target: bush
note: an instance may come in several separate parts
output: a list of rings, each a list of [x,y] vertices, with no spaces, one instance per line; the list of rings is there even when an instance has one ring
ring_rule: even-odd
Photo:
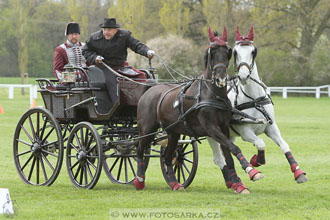
[[[189,76],[196,76],[201,74],[204,68],[203,63],[202,54],[204,53],[204,49],[199,47],[194,44],[192,40],[184,38],[180,36],[170,35],[164,37],[159,37],[149,40],[146,44],[168,65],[172,68],[184,75]],[[139,55],[129,50],[128,62],[133,66],[139,68],[148,68],[148,59]],[[172,78],[160,60],[156,55],[152,61],[152,66],[156,68],[159,79],[168,79]],[[181,79],[182,77],[172,71],[171,71],[177,79]]]

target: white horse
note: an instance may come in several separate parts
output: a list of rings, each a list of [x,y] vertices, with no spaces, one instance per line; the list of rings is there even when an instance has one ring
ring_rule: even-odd
[[[257,53],[257,49],[253,44],[254,32],[252,26],[247,36],[241,36],[237,26],[236,35],[236,40],[234,48],[234,66],[237,72],[237,77],[238,79],[230,89],[228,96],[233,106],[247,114],[255,118],[264,118],[267,122],[262,124],[250,123],[232,124],[230,132],[230,140],[234,143],[236,137],[240,136],[244,141],[248,141],[255,145],[258,151],[258,155],[254,155],[249,162],[256,167],[265,164],[265,143],[258,135],[264,133],[274,141],[278,145],[290,164],[291,170],[294,174],[294,178],[297,183],[303,183],[307,181],[307,178],[305,172],[301,170],[297,163],[294,159],[290,150],[289,146],[282,137],[279,129],[275,121],[274,108],[271,100],[266,91],[266,87],[259,77],[255,60]],[[226,164],[219,144],[209,137],[208,141],[213,151],[214,162],[223,170]],[[240,116],[234,115],[235,121],[240,121]]]

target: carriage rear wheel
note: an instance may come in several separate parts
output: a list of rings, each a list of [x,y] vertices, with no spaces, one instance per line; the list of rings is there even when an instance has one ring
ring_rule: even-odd
[[[112,183],[119,184],[133,184],[134,179],[136,175],[137,165],[136,155],[137,143],[133,143],[129,145],[120,145],[120,141],[125,141],[129,142],[133,138],[137,136],[137,131],[134,123],[125,123],[123,124],[113,124],[111,130],[109,130],[110,134],[108,136],[109,140],[109,144],[108,148],[105,153],[103,167],[106,174],[109,179]],[[144,169],[146,170],[148,166],[150,157],[144,157]],[[150,148],[148,148],[144,154],[150,154]],[[136,132],[133,132],[135,128]]]
[[[21,178],[26,184],[50,186],[56,179],[60,171],[63,159],[63,141],[59,125],[51,112],[46,109],[37,107],[39,108],[32,108],[25,112],[17,124],[14,136],[13,149],[14,161],[18,172]]]
[[[198,153],[197,140],[191,139],[187,136],[180,136],[183,137],[179,141],[172,160],[172,166],[176,177],[179,183],[183,185],[184,188],[187,188],[192,182],[194,178],[197,171],[198,163]],[[170,184],[167,174],[167,167],[165,163],[165,159],[163,154],[160,159],[160,163],[163,176],[168,185]],[[164,146],[161,152],[164,152]]]
[[[69,176],[71,181],[75,187],[80,188],[92,189],[96,184],[100,176],[102,168],[103,157],[102,146],[100,137],[95,128],[91,123],[87,122],[80,122],[74,127],[70,133],[67,143],[66,159],[67,169]]]

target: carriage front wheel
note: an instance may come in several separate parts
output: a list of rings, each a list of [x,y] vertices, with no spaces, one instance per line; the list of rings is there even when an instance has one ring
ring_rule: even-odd
[[[192,182],[194,178],[197,171],[198,163],[198,152],[197,141],[186,136],[181,136],[178,142],[177,147],[173,156],[172,162],[172,166],[176,177],[179,183],[186,189]],[[163,155],[161,155],[160,162],[162,172],[163,176],[169,186],[170,182],[168,178],[167,171],[167,167],[165,163],[165,159]],[[163,153],[166,147],[162,147],[162,151]]]
[[[50,186],[56,179],[60,171],[63,159],[63,141],[60,128],[54,116],[46,109],[38,107],[39,108],[32,108],[26,111],[20,119],[16,127],[13,144],[13,154],[16,167],[20,177],[26,184],[35,185],[41,185]]]
[[[66,159],[67,169],[69,176],[71,181],[75,187],[80,188],[92,189],[96,184],[100,176],[102,168],[103,158],[102,146],[100,137],[95,128],[91,123],[87,122],[80,122],[74,127],[70,133],[67,143]]]

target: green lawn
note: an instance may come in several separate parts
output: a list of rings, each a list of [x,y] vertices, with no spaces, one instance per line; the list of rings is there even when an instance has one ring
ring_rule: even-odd
[[[162,176],[158,159],[152,158],[146,176],[146,190],[137,192],[132,185],[125,186],[112,184],[102,172],[99,182],[93,190],[83,190],[74,188],[68,178],[64,160],[60,175],[51,187],[37,187],[25,185],[18,176],[13,160],[12,151],[13,136],[15,127],[20,117],[29,107],[29,97],[20,95],[19,90],[15,90],[15,99],[8,100],[8,89],[0,89],[0,103],[6,113],[0,115],[0,131],[1,137],[0,152],[0,188],[9,188],[11,197],[16,202],[18,211],[16,219],[110,219],[111,210],[137,209],[144,208],[169,212],[176,210],[189,210],[204,211],[210,209],[219,211],[221,219],[329,219],[330,213],[330,173],[328,169],[330,164],[330,99],[325,97],[318,100],[314,98],[293,98],[283,99],[279,97],[274,97],[277,122],[284,138],[289,144],[294,155],[300,166],[307,174],[309,181],[303,184],[297,184],[294,180],[288,163],[285,157],[274,143],[264,135],[262,136],[266,143],[266,166],[258,168],[266,177],[258,182],[252,182],[239,166],[236,159],[237,171],[242,180],[250,190],[251,195],[238,195],[231,191],[227,190],[220,171],[213,163],[211,148],[205,142],[199,145],[199,166],[194,182],[183,192],[172,192],[167,185]],[[237,143],[249,159],[257,150],[253,146],[238,139]],[[37,100],[37,105],[43,105],[40,96]],[[3,216],[0,215],[0,219],[8,219]]]

